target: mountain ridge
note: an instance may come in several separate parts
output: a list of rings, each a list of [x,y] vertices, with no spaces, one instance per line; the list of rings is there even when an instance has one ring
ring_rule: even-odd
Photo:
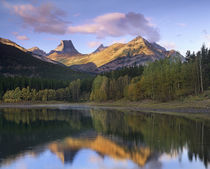
[[[14,47],[13,42],[11,46],[11,41],[9,41],[9,44],[1,43],[0,41],[0,74],[1,76],[12,77],[16,76],[33,77],[62,80],[74,80],[78,78],[85,78],[91,75],[89,75],[85,73],[77,72],[61,64],[52,64],[54,63],[44,61],[33,56],[30,52],[19,49],[19,46],[15,46]]]
[[[106,47],[102,43],[93,53],[87,54],[83,54],[76,50],[71,40],[61,40],[60,44],[53,50],[52,50],[47,54],[42,50],[37,47],[34,47],[30,49],[26,50],[15,43],[13,44],[8,40],[3,40],[4,43],[14,46],[25,52],[29,52],[35,57],[39,59],[44,61],[49,62],[56,64],[63,64],[69,67],[74,70],[78,71],[95,73],[99,73],[118,69],[122,67],[128,67],[136,65],[144,65],[148,63],[148,62],[152,62],[156,60],[163,59],[169,57],[179,57],[183,62],[184,58],[178,51],[172,50],[167,50],[159,44],[155,43],[151,43],[145,39],[139,36],[132,40],[127,43],[116,43]]]

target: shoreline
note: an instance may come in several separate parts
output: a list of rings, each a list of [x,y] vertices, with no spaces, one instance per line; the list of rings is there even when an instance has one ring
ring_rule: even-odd
[[[118,109],[123,110],[138,111],[156,113],[167,114],[186,115],[190,115],[188,114],[203,116],[203,115],[208,116],[210,117],[210,99],[206,99],[208,100],[192,101],[176,101],[161,103],[163,102],[155,102],[150,100],[146,100],[139,102],[133,102],[122,100],[117,101],[101,102],[102,103],[96,102],[83,102],[73,103],[60,101],[38,102],[32,102],[10,103],[0,103],[0,109],[3,108],[45,108],[43,107],[52,108],[58,108],[63,109],[71,107],[74,108],[92,108],[113,109]]]

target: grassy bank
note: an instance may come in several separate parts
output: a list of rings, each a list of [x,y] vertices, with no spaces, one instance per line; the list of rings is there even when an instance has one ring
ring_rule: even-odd
[[[193,114],[194,117],[209,116],[210,118],[210,97],[209,99],[205,93],[204,94],[197,96],[190,96],[182,100],[179,100],[167,102],[160,102],[149,100],[145,100],[136,102],[132,102],[124,99],[116,101],[98,102],[86,102],[72,103],[60,101],[52,101],[41,102],[39,101],[35,102],[31,102],[9,103],[5,103],[1,102],[0,107],[0,108],[13,107],[42,107],[47,106],[45,107],[67,106],[71,106],[84,107],[91,106],[89,107],[111,108],[125,110],[137,111],[150,112],[166,114],[186,115],[189,116],[189,114]]]

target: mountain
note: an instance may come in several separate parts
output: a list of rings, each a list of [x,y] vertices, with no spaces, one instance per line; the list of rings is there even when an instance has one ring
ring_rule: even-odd
[[[34,47],[29,49],[28,50],[19,45],[12,41],[8,39],[0,38],[0,43],[3,44],[7,45],[12,46],[24,52],[26,52],[32,54],[33,57],[34,55],[34,57],[44,61],[56,64],[60,64],[60,63],[50,59],[46,57],[45,58],[46,54],[42,49],[41,51],[38,47]]]
[[[28,51],[33,53],[34,54],[41,56],[46,56],[47,55],[46,52],[45,52],[37,47],[33,47],[29,49],[28,50]]]
[[[0,75],[9,76],[19,76],[34,77],[38,77],[52,79],[60,79],[73,80],[79,78],[85,78],[90,75],[88,74],[74,71],[64,65],[59,64],[55,64],[41,60],[35,57],[30,53],[21,48],[20,46],[11,41],[7,40],[2,40],[2,38],[1,37],[0,46]]]
[[[92,53],[96,53],[101,51],[107,48],[106,46],[105,48],[103,44],[102,44]]]
[[[88,63],[93,63],[96,65],[97,69],[94,68],[93,64],[91,65],[91,69],[95,70],[95,72],[102,72],[107,71],[114,70],[118,69],[122,67],[126,67],[136,65],[143,65],[149,62],[151,62],[168,57],[177,57],[181,58],[182,61],[184,58],[179,52],[173,50],[169,51],[168,51],[163,47],[156,43],[151,43],[149,42],[145,39],[139,36],[129,42],[125,44],[119,43],[114,44],[101,50],[88,55],[78,55],[75,57],[73,56],[64,60],[62,60],[62,63],[69,66],[74,69],[84,71],[87,66]],[[72,66],[75,65],[77,66]],[[89,68],[88,71],[90,70]]]
[[[63,63],[67,62],[64,60],[68,60],[68,58],[74,57],[78,55],[81,55],[75,48],[71,40],[61,40],[60,44],[58,45],[56,49],[53,50],[48,53],[47,58],[49,58],[56,61]]]
[[[179,53],[180,52],[173,50],[168,51],[164,52],[166,53],[167,57],[169,57],[173,59],[174,58],[178,58],[182,61],[180,62],[183,62],[185,61],[185,57]]]
[[[55,64],[62,64],[53,60],[50,60],[52,59],[45,57],[47,56],[46,52],[45,52],[37,47],[32,47],[34,48],[31,48],[27,50],[29,52],[27,53],[33,54],[31,55],[43,61],[48,62]]]
[[[27,53],[38,59],[55,64],[63,64],[67,66],[73,70],[78,71],[92,73],[99,73],[118,69],[122,67],[127,67],[137,65],[144,65],[150,62],[161,59],[169,57],[174,58],[179,58],[184,62],[184,57],[178,52],[174,50],[167,51],[165,48],[156,43],[152,43],[139,36],[129,42],[124,44],[120,43],[116,43],[110,46],[106,47],[101,44],[93,53],[89,54],[82,54],[76,50],[71,40],[62,40],[56,49],[52,50],[47,54],[43,51],[37,47],[27,50],[18,45],[13,42],[8,40],[0,39],[3,44],[9,45],[19,49],[23,52]]]

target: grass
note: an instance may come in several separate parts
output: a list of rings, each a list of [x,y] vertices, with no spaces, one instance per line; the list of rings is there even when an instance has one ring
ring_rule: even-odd
[[[135,102],[133,102],[123,99],[117,101],[97,102],[86,102],[72,103],[61,101],[53,101],[42,102],[40,101],[36,102],[32,102],[10,103],[1,103],[0,101],[0,107],[15,107],[22,106],[24,107],[25,105],[30,106],[30,105],[43,106],[45,105],[50,107],[52,105],[54,106],[64,104],[62,105],[73,106],[86,106],[104,108],[108,108],[124,110],[148,112],[165,114],[178,115],[185,116],[189,118],[189,114],[192,119],[199,118],[205,118],[203,117],[210,119],[210,91],[206,91],[202,94],[197,96],[189,96],[183,99],[173,101],[165,102],[159,102],[150,100],[146,100]]]

